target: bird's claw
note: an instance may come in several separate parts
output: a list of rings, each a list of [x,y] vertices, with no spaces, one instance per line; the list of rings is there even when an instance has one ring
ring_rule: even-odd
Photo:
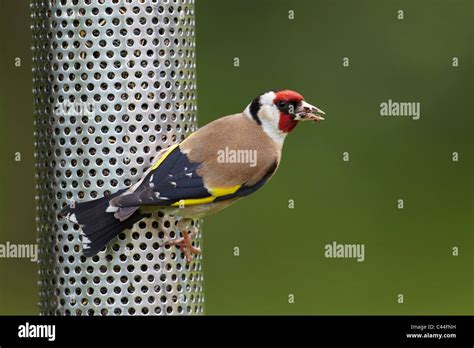
[[[201,253],[201,249],[199,247],[195,247],[193,246],[191,241],[190,236],[187,231],[182,231],[183,237],[167,241],[162,245],[166,246],[170,246],[179,245],[182,252],[183,251],[184,252],[186,259],[187,263],[189,263],[193,260],[192,254],[197,254]]]

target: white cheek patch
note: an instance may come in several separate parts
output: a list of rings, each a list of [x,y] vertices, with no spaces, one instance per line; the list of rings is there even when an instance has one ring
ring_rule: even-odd
[[[262,128],[268,136],[278,144],[282,147],[286,134],[286,133],[280,131],[278,126],[280,117],[280,113],[276,106],[272,105],[272,106],[266,105],[261,107],[259,114],[259,117],[262,123]]]
[[[277,107],[274,103],[276,96],[276,92],[271,91],[264,94],[259,97],[259,101],[260,107],[258,111],[258,118],[261,122],[261,126],[264,131],[274,142],[282,147],[286,134],[279,129],[280,113]],[[248,117],[252,118],[250,111],[251,104],[249,104],[244,111],[244,114]]]
[[[278,109],[275,105],[263,105],[260,109],[258,115],[261,121],[263,122],[265,121],[275,125],[277,125],[279,120],[280,114],[279,110]]]
[[[267,105],[273,105],[273,103],[276,97],[276,94],[273,92],[267,92],[260,97],[260,103],[262,106]]]

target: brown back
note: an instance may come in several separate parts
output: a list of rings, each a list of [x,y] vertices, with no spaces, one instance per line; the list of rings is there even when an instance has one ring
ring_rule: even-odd
[[[281,153],[281,148],[264,132],[262,128],[251,119],[242,114],[237,114],[224,117],[214,121],[201,128],[182,143],[180,148],[188,157],[191,162],[198,162],[202,163],[196,172],[204,178],[204,183],[207,188],[224,187],[246,184],[250,186],[254,184],[265,175],[275,162],[279,165]],[[256,158],[256,164],[253,168],[249,163],[219,163],[219,151],[225,151],[226,147],[230,150],[255,150]]]

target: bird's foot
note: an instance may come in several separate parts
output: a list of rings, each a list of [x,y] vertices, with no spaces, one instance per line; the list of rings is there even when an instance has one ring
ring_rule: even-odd
[[[190,233],[184,230],[181,232],[183,236],[184,237],[174,239],[166,242],[163,244],[166,246],[170,246],[179,245],[181,250],[185,253],[186,260],[189,264],[193,259],[192,254],[197,254],[201,253],[201,249],[192,245],[191,236],[196,233],[197,233],[197,228],[193,226],[192,228],[192,232]]]
[[[180,244],[180,248],[185,254],[187,262],[189,263],[193,260],[192,254],[197,254],[201,252],[200,248],[192,246],[192,242],[190,236],[187,231],[184,232],[182,232],[183,236],[183,240]],[[196,229],[196,227],[193,227],[193,229]],[[190,234],[194,234],[194,231]]]

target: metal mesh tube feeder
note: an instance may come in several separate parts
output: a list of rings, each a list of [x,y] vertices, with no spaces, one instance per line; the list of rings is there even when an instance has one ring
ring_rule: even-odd
[[[141,0],[137,1],[71,0],[34,0],[32,4],[33,61],[36,175],[37,187],[37,220],[39,255],[39,276],[40,314],[45,315],[171,315],[200,314],[204,313],[203,279],[201,255],[188,265],[181,251],[174,247],[160,247],[165,240],[176,238],[175,217],[157,212],[122,233],[107,246],[106,250],[89,259],[82,255],[80,226],[58,217],[62,205],[95,199],[133,185],[150,165],[158,151],[182,140],[197,127],[194,22],[194,0]],[[195,239],[197,247],[202,242],[199,232]]]

